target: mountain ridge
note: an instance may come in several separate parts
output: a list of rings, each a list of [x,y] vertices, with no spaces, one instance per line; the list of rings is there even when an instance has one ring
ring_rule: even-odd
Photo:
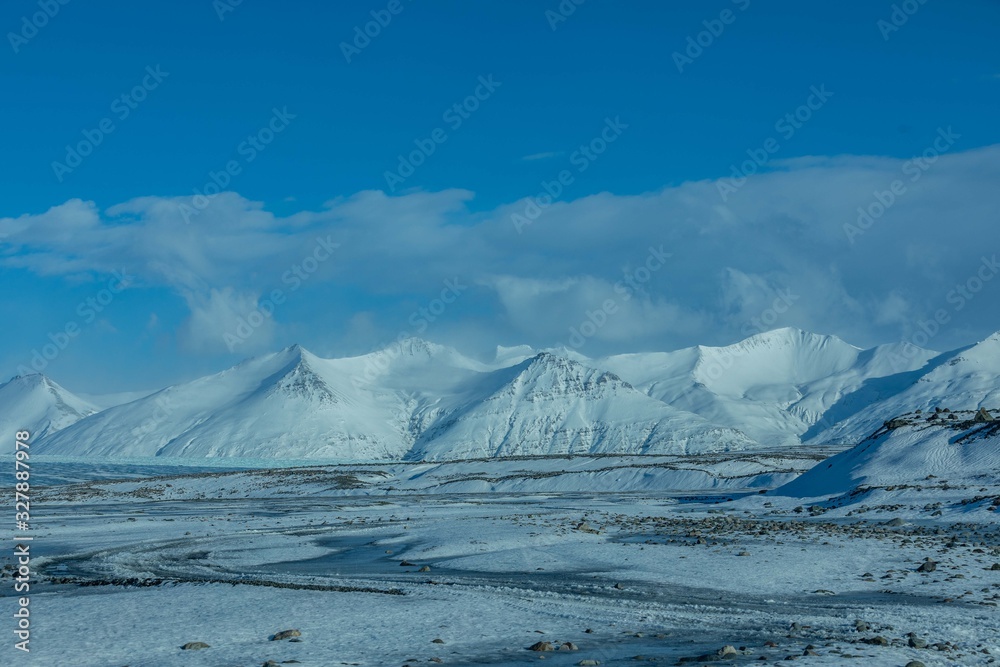
[[[952,401],[958,409],[1000,400],[1000,333],[952,352],[938,353],[901,342],[863,349],[832,336],[785,328],[755,335],[726,347],[696,346],[670,352],[633,353],[593,359],[559,350],[533,350],[526,346],[498,347],[493,361],[481,362],[444,345],[408,338],[366,355],[325,360],[299,345],[245,360],[220,372],[166,388],[126,404],[101,409],[62,389],[44,402],[36,389],[34,401],[59,416],[44,423],[38,453],[105,456],[231,456],[273,458],[399,459],[577,453],[683,453],[831,442],[853,444],[868,436],[888,415],[906,412],[908,402]],[[14,394],[25,393],[24,381],[1,385],[0,421],[10,418]]]

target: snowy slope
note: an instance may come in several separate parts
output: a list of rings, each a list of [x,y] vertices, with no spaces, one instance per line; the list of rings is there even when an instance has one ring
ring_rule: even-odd
[[[399,458],[408,449],[399,418],[393,418],[399,407],[391,397],[355,388],[348,374],[338,373],[336,367],[295,345],[272,355],[250,360],[221,373],[160,391],[137,401],[108,409],[38,444],[38,453],[110,456],[234,456],[252,458]]]
[[[838,421],[865,407],[866,401],[852,401],[847,398],[871,380],[922,367],[937,353],[913,347],[908,355],[900,355],[900,345],[892,345],[862,350],[834,336],[818,335],[791,328],[783,328],[760,334],[726,347],[694,347],[675,352],[620,355],[594,361],[596,365],[609,369],[650,395],[678,408],[696,413],[713,422],[740,429],[756,440],[767,445],[797,444],[800,437],[818,423],[830,423],[829,409],[838,405]]]
[[[278,458],[329,458],[351,460],[429,459],[571,453],[678,453],[822,443],[857,443],[891,417],[918,408],[970,409],[1000,402],[1000,334],[969,348],[940,354],[901,343],[862,350],[838,338],[782,328],[724,347],[702,347],[590,359],[561,349],[539,353],[527,347],[498,348],[495,360],[484,364],[448,348],[412,338],[364,356],[323,360],[297,346],[246,362],[224,372],[170,388],[89,417],[39,442],[39,452],[64,455]],[[31,404],[30,390],[18,384],[0,405],[0,419],[21,418],[15,396]],[[64,428],[97,408],[88,407],[52,422]]]
[[[717,427],[694,415],[671,407],[638,391],[612,373],[593,369],[576,362],[547,353],[541,353],[510,368],[492,373],[490,377],[503,381],[480,385],[491,389],[487,395],[473,397],[469,403],[450,413],[422,434],[412,457],[432,460],[494,456],[581,453],[681,453],[746,449],[756,444],[736,429]]]
[[[68,426],[98,411],[97,407],[68,391],[44,375],[32,374],[14,378],[0,387],[0,451],[7,453],[14,451],[15,432],[25,430],[30,431],[33,442]]]
[[[958,419],[952,422],[947,414],[908,413],[883,427],[854,447],[832,457],[775,491],[776,495],[810,497],[848,493],[862,487],[879,487],[922,484],[929,487],[943,483],[948,486],[971,485],[977,488],[986,484],[996,485],[1000,475],[1000,422],[975,423],[973,410],[954,413]]]
[[[78,394],[81,398],[95,406],[100,410],[125,404],[151,395],[153,391],[130,391],[107,394]]]
[[[973,410],[983,406],[1000,405],[1000,333],[996,333],[978,344],[936,356],[921,368],[911,372],[868,382],[857,397],[863,399],[863,410],[840,410],[841,406],[835,406],[824,430],[808,434],[807,438],[817,442],[835,441],[858,442],[879,427],[883,422],[903,413],[918,409],[926,411],[939,407],[955,410]]]
[[[611,374],[543,353],[512,367],[495,369],[469,359],[453,350],[421,341],[409,341],[372,354],[346,359],[323,360],[297,346],[243,363],[225,372],[169,388],[129,404],[108,409],[37,445],[38,454],[132,457],[153,456],[267,458],[331,458],[349,460],[421,459],[436,460],[495,455],[606,452],[641,452],[680,453],[748,448],[755,443],[734,429],[716,427],[697,416],[674,409],[638,391]]]

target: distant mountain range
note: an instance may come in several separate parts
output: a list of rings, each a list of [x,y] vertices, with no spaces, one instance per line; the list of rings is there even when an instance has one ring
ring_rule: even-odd
[[[1000,404],[1000,334],[967,348],[941,354],[902,343],[862,350],[840,339],[787,328],[760,334],[728,347],[694,347],[676,351],[630,354],[591,359],[567,350],[538,351],[526,347],[500,348],[493,362],[479,362],[446,347],[415,339],[361,357],[322,359],[297,346],[246,361],[230,369],[111,407],[99,397],[83,400],[41,375],[18,377],[0,387],[0,432],[9,451],[14,430],[29,429],[35,434],[34,454],[122,457],[170,456],[364,460],[442,460],[483,457],[580,453],[695,453],[780,447],[803,443],[857,443],[894,416],[920,408],[972,409]]]

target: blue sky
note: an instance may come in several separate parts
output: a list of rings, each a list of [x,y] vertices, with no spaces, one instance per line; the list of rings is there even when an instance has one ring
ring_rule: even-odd
[[[0,371],[5,377],[33,364],[76,391],[109,391],[156,386],[224,368],[244,357],[298,342],[323,355],[363,353],[410,332],[484,356],[498,344],[566,345],[588,354],[728,343],[761,329],[789,325],[837,335],[862,346],[905,339],[941,350],[978,340],[999,328],[1000,282],[992,283],[1000,151],[1000,53],[994,40],[1000,9],[996,2],[847,2],[834,5],[756,0],[681,3],[600,1],[560,2],[367,2],[283,4],[250,0],[231,6],[209,0],[106,4],[5,2],[0,67],[8,103],[0,107],[3,197],[0,213],[0,276],[3,286]],[[357,32],[381,17],[376,37],[354,42]],[[539,196],[563,178],[553,203]],[[253,313],[264,313],[258,326],[240,326]]]

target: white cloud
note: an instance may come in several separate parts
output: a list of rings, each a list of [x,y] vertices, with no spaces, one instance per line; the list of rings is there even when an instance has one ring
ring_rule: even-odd
[[[219,352],[229,348],[227,341],[239,340],[238,349],[244,353],[267,349],[273,341],[276,326],[273,318],[264,314],[260,309],[259,295],[248,292],[241,292],[229,287],[220,289],[210,288],[207,295],[188,292],[185,296],[191,315],[181,328],[181,341],[193,350],[205,352]],[[249,317],[252,312],[258,314]]]
[[[320,210],[279,217],[234,193],[224,193],[187,225],[178,212],[184,198],[143,197],[101,211],[91,202],[72,200],[40,214],[0,219],[0,263],[51,276],[97,275],[124,268],[143,286],[167,286],[185,300],[191,315],[182,329],[192,347],[203,347],[263,294],[283,285],[282,275],[305,258],[320,236],[341,244],[335,257],[319,266],[297,298],[312,299],[326,309],[337,308],[343,289],[360,296],[343,307],[342,322],[361,309],[371,313],[343,327],[353,335],[382,325],[390,337],[417,305],[432,298],[446,278],[457,277],[480,288],[469,291],[435,328],[445,338],[452,331],[485,331],[508,343],[552,344],[606,299],[618,297],[614,285],[645,262],[650,247],[663,247],[672,256],[593,338],[594,345],[659,347],[732,341],[787,287],[800,297],[778,323],[838,334],[862,346],[899,338],[919,319],[944,306],[947,292],[974,272],[982,256],[1000,252],[995,243],[996,211],[1000,209],[1000,146],[944,155],[912,182],[901,160],[862,156],[810,157],[782,161],[776,171],[755,175],[724,203],[714,181],[698,181],[639,195],[596,194],[553,204],[519,235],[510,220],[511,213],[523,211],[523,200],[481,214],[469,210],[469,191],[413,192],[396,197],[372,190],[330,201]],[[1000,283],[987,286],[956,319],[954,330],[989,332],[999,327],[993,315],[1000,304]],[[906,192],[852,244],[844,230],[896,179],[904,180]],[[258,339],[266,342],[276,331],[265,329]]]

